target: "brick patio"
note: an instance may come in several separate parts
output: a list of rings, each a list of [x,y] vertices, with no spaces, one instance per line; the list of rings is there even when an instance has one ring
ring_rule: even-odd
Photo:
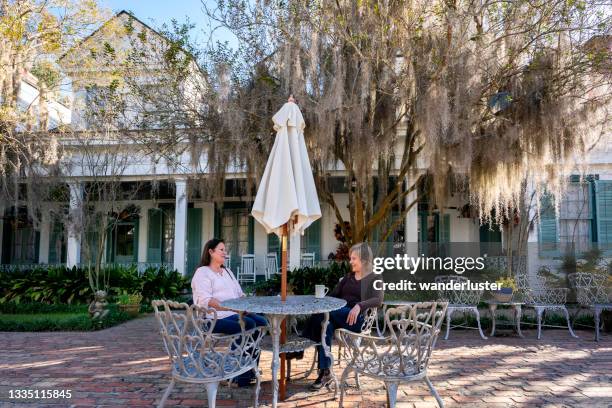
[[[612,407],[612,336],[604,334],[600,344],[593,342],[593,332],[577,331],[579,339],[572,339],[565,330],[547,330],[542,341],[536,340],[534,330],[525,330],[526,340],[515,337],[498,337],[484,341],[473,331],[452,331],[450,341],[439,340],[430,369],[430,377],[448,407],[466,406],[475,407]],[[163,351],[154,318],[150,315],[104,331],[89,333],[0,333],[0,406],[153,406],[160,398],[168,382],[168,363]],[[289,398],[280,407],[338,407],[331,392],[323,391],[316,393],[307,392],[307,385],[314,377],[289,384]],[[382,384],[363,378],[361,392],[355,388],[349,389],[345,407],[384,407],[385,393]],[[36,403],[9,403],[8,389],[72,389],[71,400],[40,401]],[[424,383],[401,386],[398,397],[400,407],[432,407],[437,406]],[[171,395],[167,406],[205,406],[205,392],[196,386],[178,384]],[[218,406],[242,407],[251,405],[252,389],[229,389],[222,387],[218,395]],[[270,353],[263,353],[261,365],[264,372],[264,381],[260,398],[261,406],[269,406],[271,397],[270,376]],[[313,355],[311,350],[293,369],[297,375],[309,366]],[[337,374],[342,373],[336,365]]]

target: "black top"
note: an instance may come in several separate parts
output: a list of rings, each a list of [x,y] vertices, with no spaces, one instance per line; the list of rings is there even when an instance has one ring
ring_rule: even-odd
[[[330,293],[330,296],[343,299],[347,301],[347,306],[352,308],[358,303],[362,312],[369,308],[382,306],[383,298],[383,290],[374,290],[373,283],[376,280],[382,280],[382,277],[373,273],[368,274],[360,280],[355,279],[355,273],[350,273],[343,277]]]

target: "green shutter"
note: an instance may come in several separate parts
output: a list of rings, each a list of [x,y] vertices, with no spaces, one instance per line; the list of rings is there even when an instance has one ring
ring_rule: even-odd
[[[187,266],[186,275],[192,275],[199,263],[201,257],[202,241],[202,208],[188,208],[187,219]]]
[[[600,249],[606,253],[607,255],[612,253],[612,180],[596,180],[595,185],[596,213],[597,233],[597,237]]]
[[[254,217],[249,214],[248,217],[248,250],[250,254],[254,254]]]
[[[440,230],[440,242],[443,243],[449,243],[450,241],[450,216],[449,214],[445,214],[443,215],[442,224]]]
[[[155,209],[148,209],[147,253],[147,262],[154,263],[162,263],[162,209],[154,208]]]
[[[221,224],[222,220],[221,215],[222,217],[221,211],[218,205],[216,204],[215,203],[214,214],[214,238],[225,238],[220,236],[221,234]]]
[[[62,240],[62,233],[63,225],[56,219],[52,220],[52,225],[49,242],[49,249],[48,264],[56,264],[61,262]]]
[[[311,253],[315,253],[315,260],[321,260],[321,219],[318,219],[311,224],[305,231],[302,239],[304,243],[302,246],[303,249],[302,252]]]
[[[85,262],[90,261],[91,263],[95,263],[97,259],[98,252],[99,232],[99,228],[101,224],[99,215],[98,215],[92,225],[90,225],[86,234],[87,249],[88,253],[83,253],[82,260]]]
[[[139,245],[139,228],[140,218],[136,218],[133,224],[134,224],[134,244],[133,261],[136,265],[138,263]]]
[[[106,228],[107,231],[106,236],[106,262],[111,264],[115,262],[115,241],[116,227],[110,223]]]
[[[419,238],[419,254],[427,254],[428,248],[428,237],[427,222],[428,212],[419,212],[418,219],[420,225]]]
[[[554,256],[558,255],[558,239],[557,222],[553,198],[550,194],[543,194],[540,205],[539,239],[538,238],[540,254],[544,256]]]
[[[3,224],[2,247],[2,257],[1,264],[8,264],[10,263],[12,243],[12,231],[11,224],[8,219],[5,219]]]
[[[274,233],[272,233],[267,235],[267,253],[276,253],[277,255],[277,260],[280,264],[281,254],[281,246],[279,237]]]

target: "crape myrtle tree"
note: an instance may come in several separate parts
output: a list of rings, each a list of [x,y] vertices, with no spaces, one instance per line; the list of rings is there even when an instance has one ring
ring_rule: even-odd
[[[53,176],[57,172],[56,164],[62,152],[58,138],[70,129],[60,123],[53,132],[47,132],[49,125],[49,101],[62,100],[61,87],[66,84],[56,64],[55,60],[100,23],[104,16],[95,1],[53,0],[1,0],[0,5],[0,199],[6,204],[27,205],[29,214],[35,221],[39,221],[41,197],[49,198],[49,184],[43,185],[39,176]],[[39,95],[27,106],[19,102],[20,87],[25,78],[33,79]]]
[[[521,192],[528,173],[534,180],[540,197],[544,184],[549,194],[561,195],[569,171],[598,143],[605,132],[609,95],[609,15],[602,1],[348,1],[254,1],[230,0],[203,6],[209,18],[221,28],[230,31],[239,41],[238,55],[228,55],[226,46],[216,47],[215,57],[225,60],[224,67],[231,69],[229,98],[230,112],[219,109],[226,132],[238,132],[246,139],[256,139],[263,133],[257,116],[244,113],[272,105],[276,106],[290,93],[294,94],[307,120],[306,138],[321,198],[333,208],[341,227],[346,224],[327,180],[334,170],[345,170],[348,191],[352,242],[370,240],[375,229],[388,218],[393,208],[401,208],[401,215],[383,238],[402,221],[403,216],[419,200],[409,193],[427,191],[430,202],[443,210],[452,183],[462,184],[481,221],[501,223],[520,209]],[[410,194],[411,202],[403,203]]]
[[[102,261],[106,261],[107,267],[113,260],[108,258],[112,250],[114,237],[110,237],[123,221],[129,221],[140,216],[140,207],[129,202],[137,199],[144,183],[136,179],[126,182],[125,177],[129,173],[130,167],[137,163],[138,153],[126,140],[121,125],[125,107],[123,99],[119,92],[117,82],[113,81],[108,87],[102,87],[92,84],[87,105],[82,114],[88,125],[86,130],[72,132],[70,136],[64,138],[64,156],[60,161],[61,175],[78,179],[72,187],[79,190],[70,212],[66,214],[66,223],[71,232],[81,237],[81,264],[87,267],[89,282],[94,293],[100,290],[109,291],[110,268],[103,266]],[[75,197],[65,197],[66,202]]]

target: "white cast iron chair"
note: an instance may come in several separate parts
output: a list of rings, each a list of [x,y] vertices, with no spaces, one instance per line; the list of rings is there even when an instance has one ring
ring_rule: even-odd
[[[341,391],[339,407],[342,407],[347,376],[352,372],[385,382],[389,407],[394,408],[396,404],[397,392],[400,383],[424,380],[441,408],[445,405],[427,376],[427,370],[431,355],[445,315],[448,304],[444,302],[426,302],[410,305],[387,309],[385,317],[390,336],[384,337],[375,337],[340,329],[338,335],[348,353],[350,358],[340,380]]]
[[[228,380],[248,371],[254,371],[256,378],[256,386],[254,392],[254,406],[258,407],[258,398],[261,378],[257,363],[259,355],[259,345],[265,333],[265,327],[257,327],[245,332],[244,323],[240,318],[241,332],[233,335],[212,334],[217,320],[216,311],[196,305],[190,306],[186,304],[163,300],[154,300],[152,303],[159,326],[164,347],[170,359],[171,367],[171,380],[158,406],[163,407],[174,386],[176,381],[203,384],[206,388],[209,407],[214,408],[216,404],[216,397],[218,386],[221,381]],[[207,314],[214,316],[208,319]]]

